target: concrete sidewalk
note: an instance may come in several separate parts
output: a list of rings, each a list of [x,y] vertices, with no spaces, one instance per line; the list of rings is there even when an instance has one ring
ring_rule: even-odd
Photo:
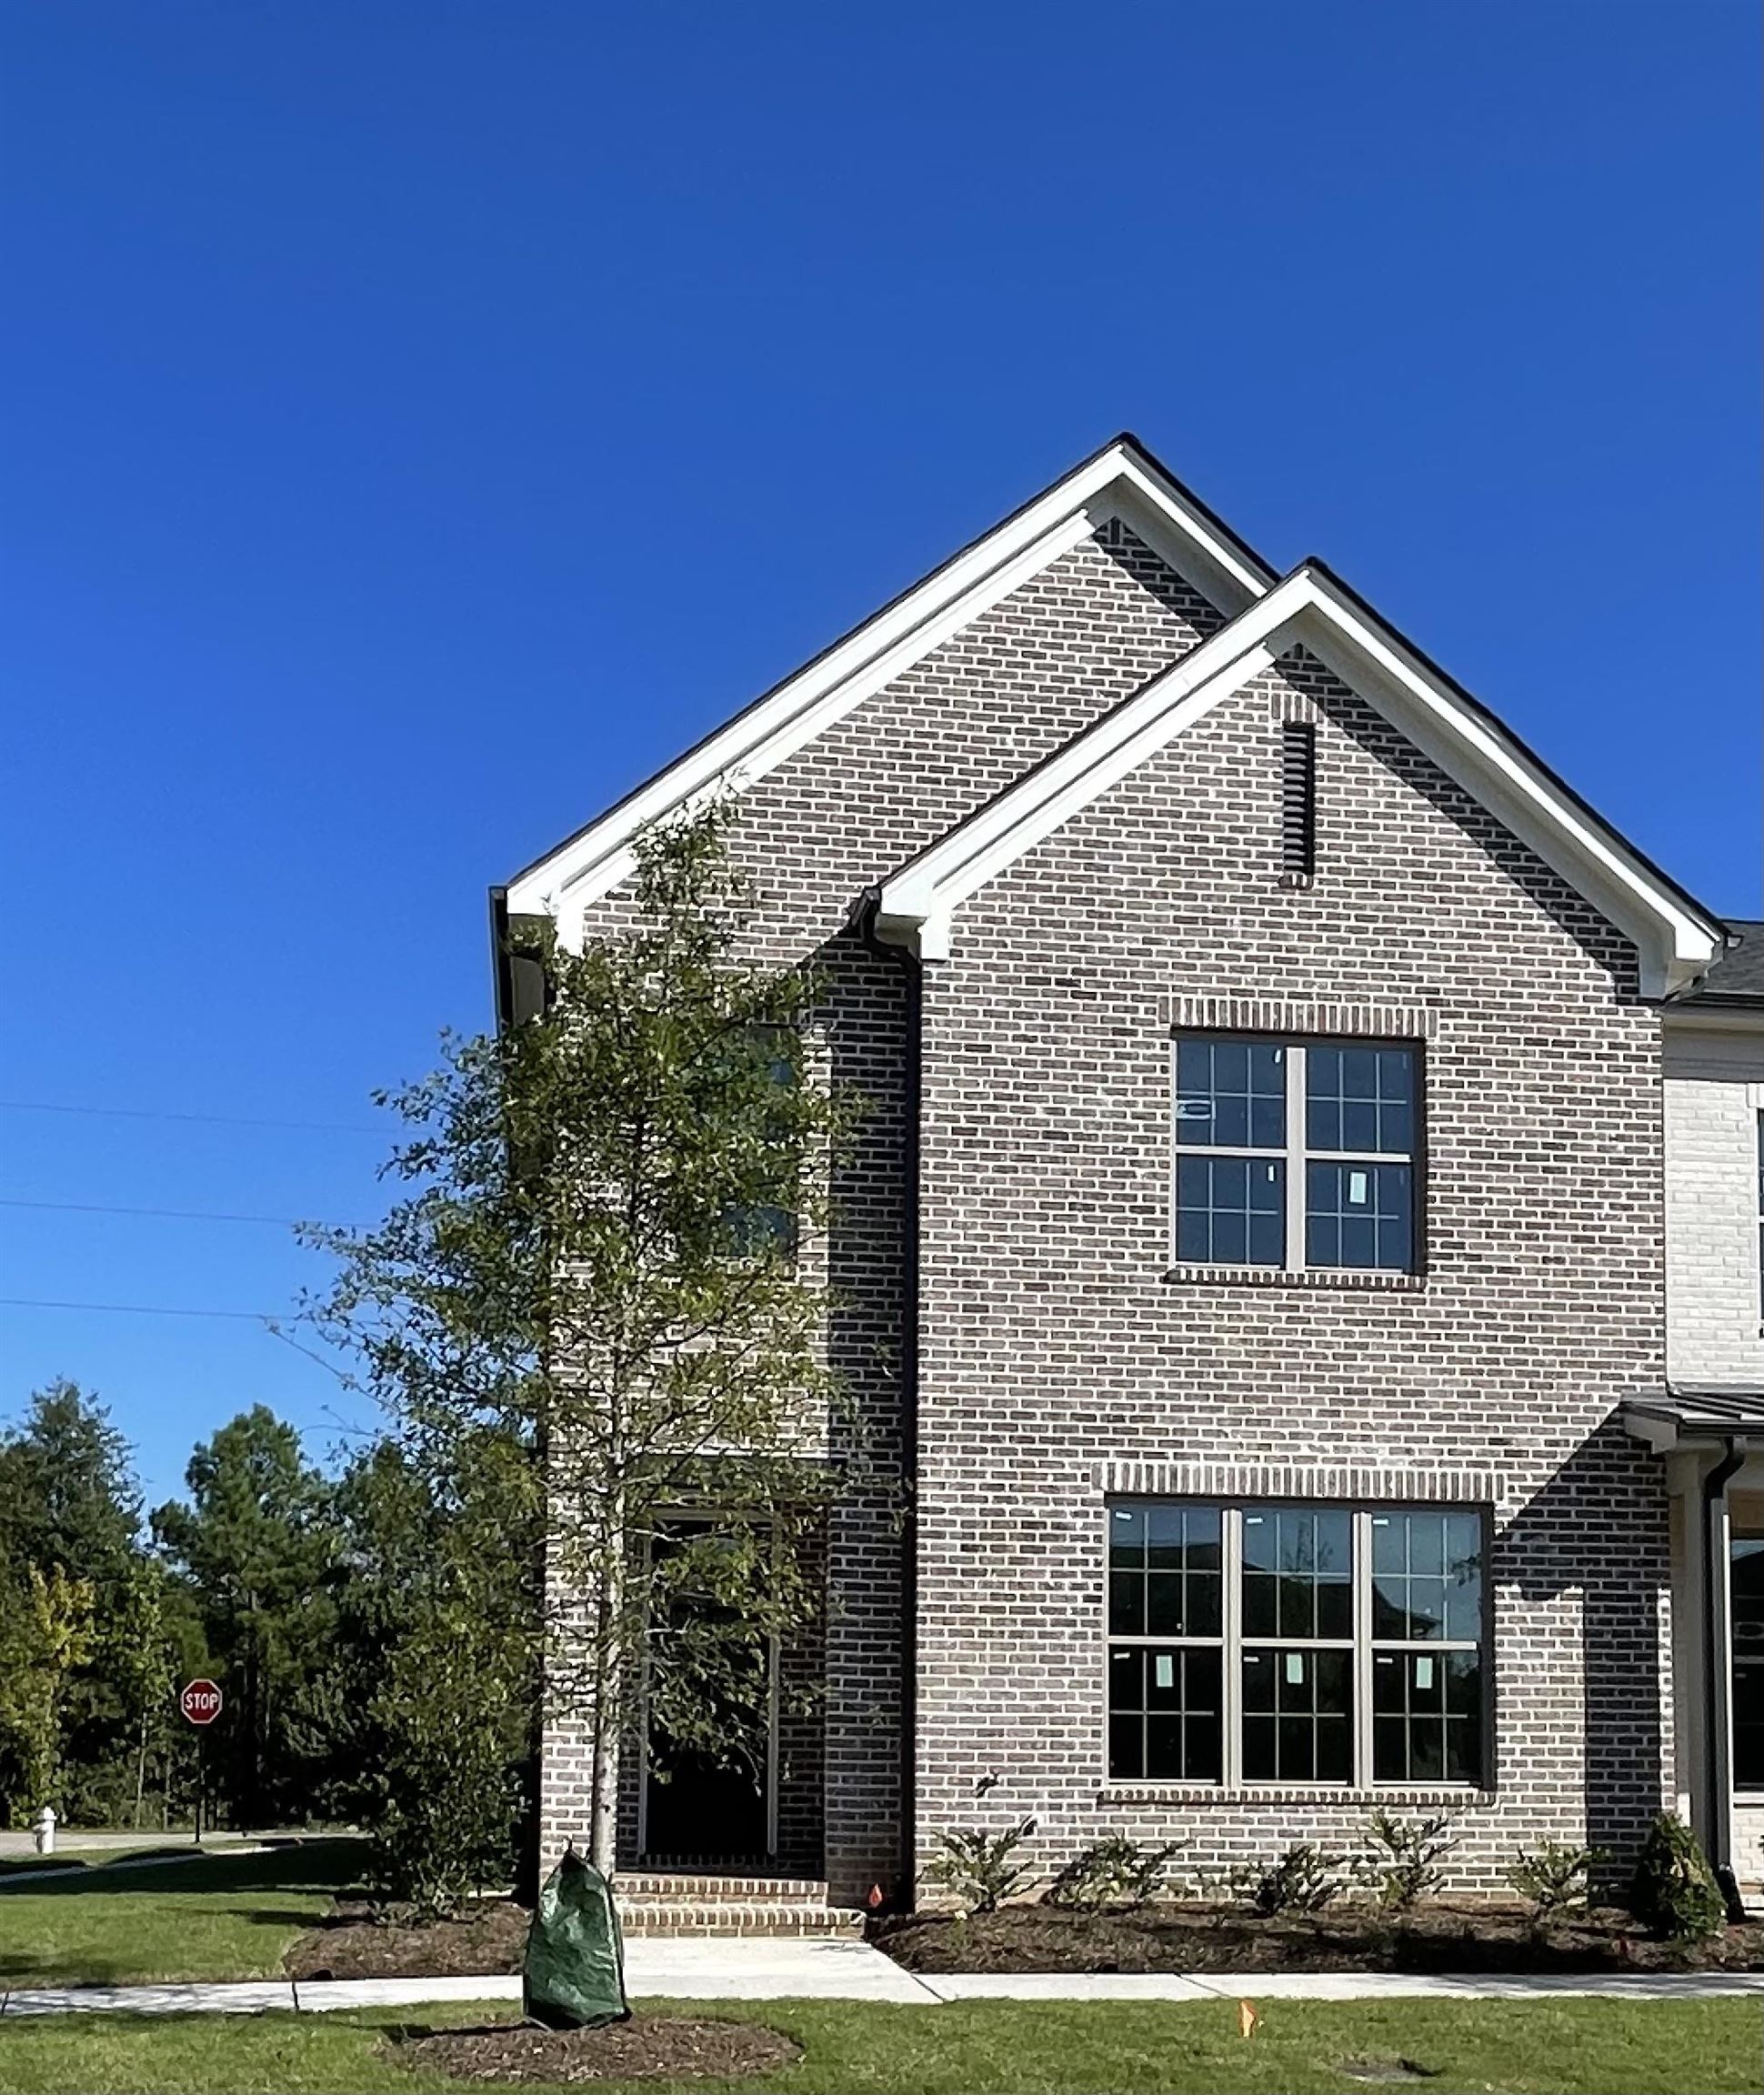
[[[1620,1977],[1315,1973],[939,1975],[909,1973],[869,1945],[847,1940],[682,1938],[637,1940],[627,1945],[626,1984],[633,1999],[719,2000],[809,1999],[880,2001],[921,2006],[980,2000],[1087,2001],[1267,2000],[1507,1999],[1602,1998],[1633,2000],[1764,1998],[1764,1973],[1636,1974]],[[34,1988],[0,1995],[0,2018],[76,2012],[188,2013],[323,2012],[374,2007],[520,1999],[519,1979],[498,1977],[113,1987]]]

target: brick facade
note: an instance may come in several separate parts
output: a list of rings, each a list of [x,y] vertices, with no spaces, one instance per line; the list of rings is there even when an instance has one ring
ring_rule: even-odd
[[[920,1432],[920,1836],[973,1815],[977,1784],[991,1776],[990,1810],[1037,1815],[1048,1860],[1106,1831],[1188,1841],[1185,1861],[1226,1865],[1299,1838],[1350,1839],[1364,1800],[1111,1788],[1103,1775],[1104,1478],[1121,1464],[1245,1464],[1292,1469],[1308,1495],[1326,1461],[1360,1498],[1454,1497],[1439,1470],[1484,1474],[1495,1508],[1496,1769],[1492,1792],[1465,1809],[1459,1880],[1494,1888],[1515,1843],[1545,1836],[1629,1848],[1660,1801],[1671,1706],[1664,1631],[1668,1511],[1660,1466],[1609,1423],[1619,1400],[1658,1389],[1663,1368],[1660,1023],[1637,998],[1629,946],[1363,702],[1303,657],[1227,702],[968,901],[925,997]],[[1269,998],[1427,1013],[1425,1273],[1382,1288],[1343,1286],[1335,1276],[1170,1276],[1170,1031],[1171,1000]],[[1278,727],[1285,682],[1313,698],[1318,727],[1318,863],[1308,889],[1278,881]]]
[[[1110,1786],[1104,1756],[1104,1510],[1111,1493],[1271,1493],[1490,1504],[1495,1516],[1495,1769],[1491,1788],[1465,1805],[1459,1881],[1491,1889],[1516,1843],[1549,1836],[1628,1848],[1660,1801],[1671,1739],[1666,1498],[1659,1465],[1611,1423],[1619,1401],[1659,1388],[1665,1358],[1661,1026],[1636,994],[1636,954],[1609,925],[1363,702],[1301,655],[1223,704],[961,907],[952,960],[923,968],[850,927],[861,893],[1220,625],[1218,614],[1118,524],[1108,525],[749,790],[738,838],[762,889],[761,948],[777,958],[820,956],[833,1075],[868,1100],[861,1139],[843,1172],[828,1265],[839,1304],[831,1336],[878,1474],[830,1524],[821,1767],[782,1812],[797,1831],[819,1809],[824,1868],[836,1897],[901,1890],[941,1828],[1036,1815],[1046,1863],[1107,1831],[1186,1841],[1195,1864],[1267,1857],[1291,1839],[1348,1839],[1365,1812],[1361,1798]],[[1170,1029],[1197,1022],[1417,1038],[1426,1053],[1426,1270],[1378,1283],[1171,1268]],[[1298,887],[1279,879],[1279,720],[1315,722],[1319,822],[1316,878]],[[561,1729],[546,1740],[543,1814],[548,1852],[586,1826],[581,1742]]]

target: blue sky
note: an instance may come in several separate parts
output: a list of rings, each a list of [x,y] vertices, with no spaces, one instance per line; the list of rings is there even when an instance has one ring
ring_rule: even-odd
[[[1,7],[0,635],[7,737],[0,1175],[0,1296],[247,1314],[196,1318],[0,1305],[0,1414],[58,1371],[99,1388],[138,1445],[151,1498],[175,1489],[193,1440],[258,1398],[307,1428],[316,1454],[358,1412],[323,1368],[252,1322],[323,1276],[273,1220],[198,1221],[12,1202],[352,1219],[376,1211],[374,1086],[427,1068],[437,1027],[488,1021],[485,891],[1119,427],[1134,428],[1279,567],[1317,551],[1490,705],[1649,852],[1718,909],[1759,914],[1759,21],[1742,0],[1504,5],[709,6],[371,0]]]

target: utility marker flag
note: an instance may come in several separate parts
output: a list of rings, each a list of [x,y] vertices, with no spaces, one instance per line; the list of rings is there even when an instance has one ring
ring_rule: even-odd
[[[1251,2038],[1258,2021],[1258,2012],[1252,2002],[1246,1999],[1238,2002],[1238,2017],[1240,2036],[1245,2039]]]

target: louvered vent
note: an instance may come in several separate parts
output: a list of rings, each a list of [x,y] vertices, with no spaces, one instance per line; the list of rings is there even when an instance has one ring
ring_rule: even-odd
[[[1282,724],[1281,862],[1283,876],[1308,877],[1314,873],[1316,852],[1316,734],[1313,725],[1288,721]]]

